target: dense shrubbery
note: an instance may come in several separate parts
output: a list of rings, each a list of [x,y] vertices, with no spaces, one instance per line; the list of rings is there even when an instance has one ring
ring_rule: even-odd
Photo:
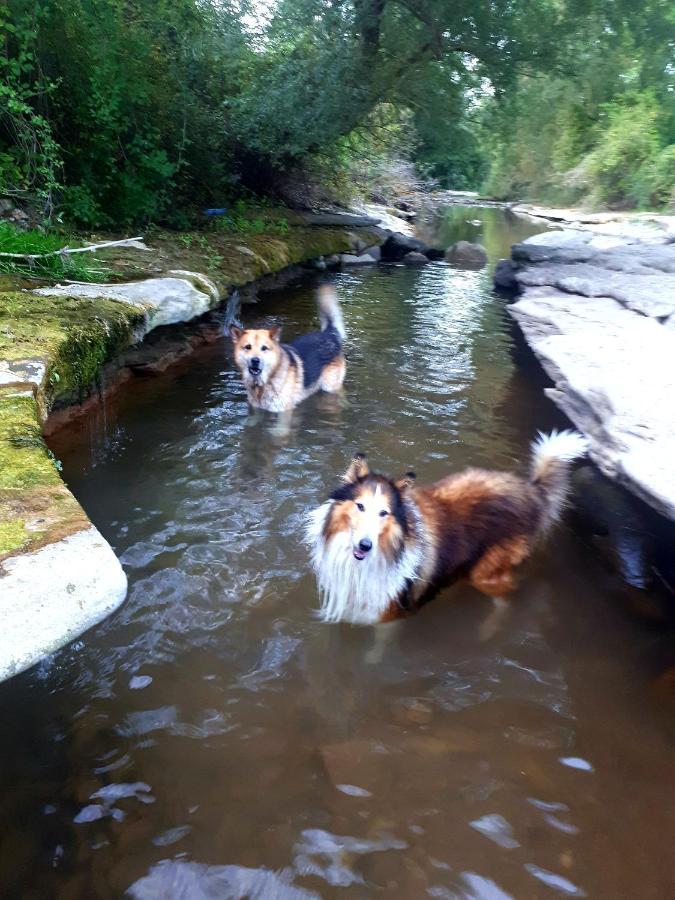
[[[0,193],[39,208],[46,219],[62,216],[85,227],[109,227],[153,221],[186,226],[192,208],[229,205],[249,192],[280,197],[301,194],[303,181],[321,182],[342,199],[382,177],[384,159],[415,158],[419,172],[455,189],[479,186],[489,166],[488,189],[503,196],[584,197],[612,203],[665,204],[672,198],[673,95],[667,93],[668,11],[660,0],[615,0],[465,0],[328,0],[278,0],[266,11],[248,0],[8,0],[0,11]],[[576,52],[580,63],[571,74],[560,69]],[[607,34],[621,36],[613,48]]]
[[[633,20],[625,19],[614,29],[597,28],[590,30],[575,56],[575,71],[567,73],[521,75],[509,96],[487,104],[483,112],[484,144],[490,155],[490,172],[483,188],[497,197],[517,197],[561,204],[583,202],[591,206],[607,206],[619,208],[672,207],[675,202],[675,69],[672,62],[675,16],[662,3],[645,3]]]

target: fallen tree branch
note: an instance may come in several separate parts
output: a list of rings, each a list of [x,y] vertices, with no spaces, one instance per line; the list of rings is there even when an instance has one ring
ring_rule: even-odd
[[[79,248],[70,248],[66,246],[57,250],[39,254],[17,253],[0,252],[0,257],[30,260],[37,260],[55,256],[87,252],[92,252],[109,247],[126,245],[143,240],[143,236],[104,242]]]

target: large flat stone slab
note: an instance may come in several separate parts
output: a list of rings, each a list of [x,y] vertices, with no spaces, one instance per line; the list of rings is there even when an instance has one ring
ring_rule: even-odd
[[[214,285],[210,291],[205,288],[209,280],[194,273],[184,272],[181,277],[167,277],[146,279],[141,281],[119,284],[75,284],[59,285],[38,289],[34,293],[46,296],[81,297],[90,299],[103,298],[126,303],[147,312],[147,331],[162,326],[186,322],[207,312],[219,302],[219,295]],[[198,276],[205,280],[198,288],[193,281]]]
[[[509,274],[522,294],[520,299],[508,309],[523,331],[526,340],[555,385],[546,392],[590,440],[591,456],[603,472],[619,481],[665,516],[675,520],[675,417],[672,412],[675,383],[675,218],[650,215],[631,217],[606,214],[580,216],[573,227],[538,235],[513,246]],[[535,213],[569,225],[572,214],[570,210],[539,210]]]
[[[636,258],[631,268],[625,254],[618,258],[611,257],[608,261],[599,255],[594,256],[587,262],[567,263],[547,263],[526,268],[515,277],[523,287],[548,285],[569,293],[590,297],[609,297],[644,315],[658,318],[667,317],[675,313],[675,248],[672,249],[673,273],[655,270],[643,264]],[[615,261],[627,267],[622,269],[611,269],[608,264]]]

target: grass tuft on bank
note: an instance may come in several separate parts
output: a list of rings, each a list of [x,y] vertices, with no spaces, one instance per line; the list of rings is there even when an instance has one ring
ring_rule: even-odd
[[[67,247],[71,249],[83,246],[83,242],[76,238],[59,234],[55,232],[44,232],[36,230],[22,230],[9,223],[0,222],[0,273],[25,278],[58,279],[93,282],[104,280],[110,275],[110,269],[92,254],[86,253],[69,254],[56,252]],[[6,256],[1,254],[17,254],[14,256]]]

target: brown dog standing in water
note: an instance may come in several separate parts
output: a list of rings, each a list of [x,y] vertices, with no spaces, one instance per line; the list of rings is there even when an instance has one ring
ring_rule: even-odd
[[[287,412],[307,397],[320,390],[333,393],[339,391],[345,378],[346,364],[343,349],[345,331],[340,308],[334,288],[325,285],[319,292],[319,309],[321,317],[321,330],[303,335],[288,344],[280,343],[280,328],[258,329],[241,329],[231,325],[230,330],[235,350],[235,361],[241,372],[249,402],[253,407],[273,412]]]
[[[415,486],[413,472],[396,481],[371,471],[364,456],[356,456],[344,477],[344,484],[310,515],[307,533],[321,597],[321,614],[324,621],[375,624],[399,618],[418,609],[444,587],[463,578],[480,591],[496,599],[515,589],[513,570],[530,556],[538,540],[545,535],[561,514],[569,488],[569,463],[586,452],[586,440],[573,430],[539,436],[533,444],[529,478],[504,472],[468,469],[427,486]]]

